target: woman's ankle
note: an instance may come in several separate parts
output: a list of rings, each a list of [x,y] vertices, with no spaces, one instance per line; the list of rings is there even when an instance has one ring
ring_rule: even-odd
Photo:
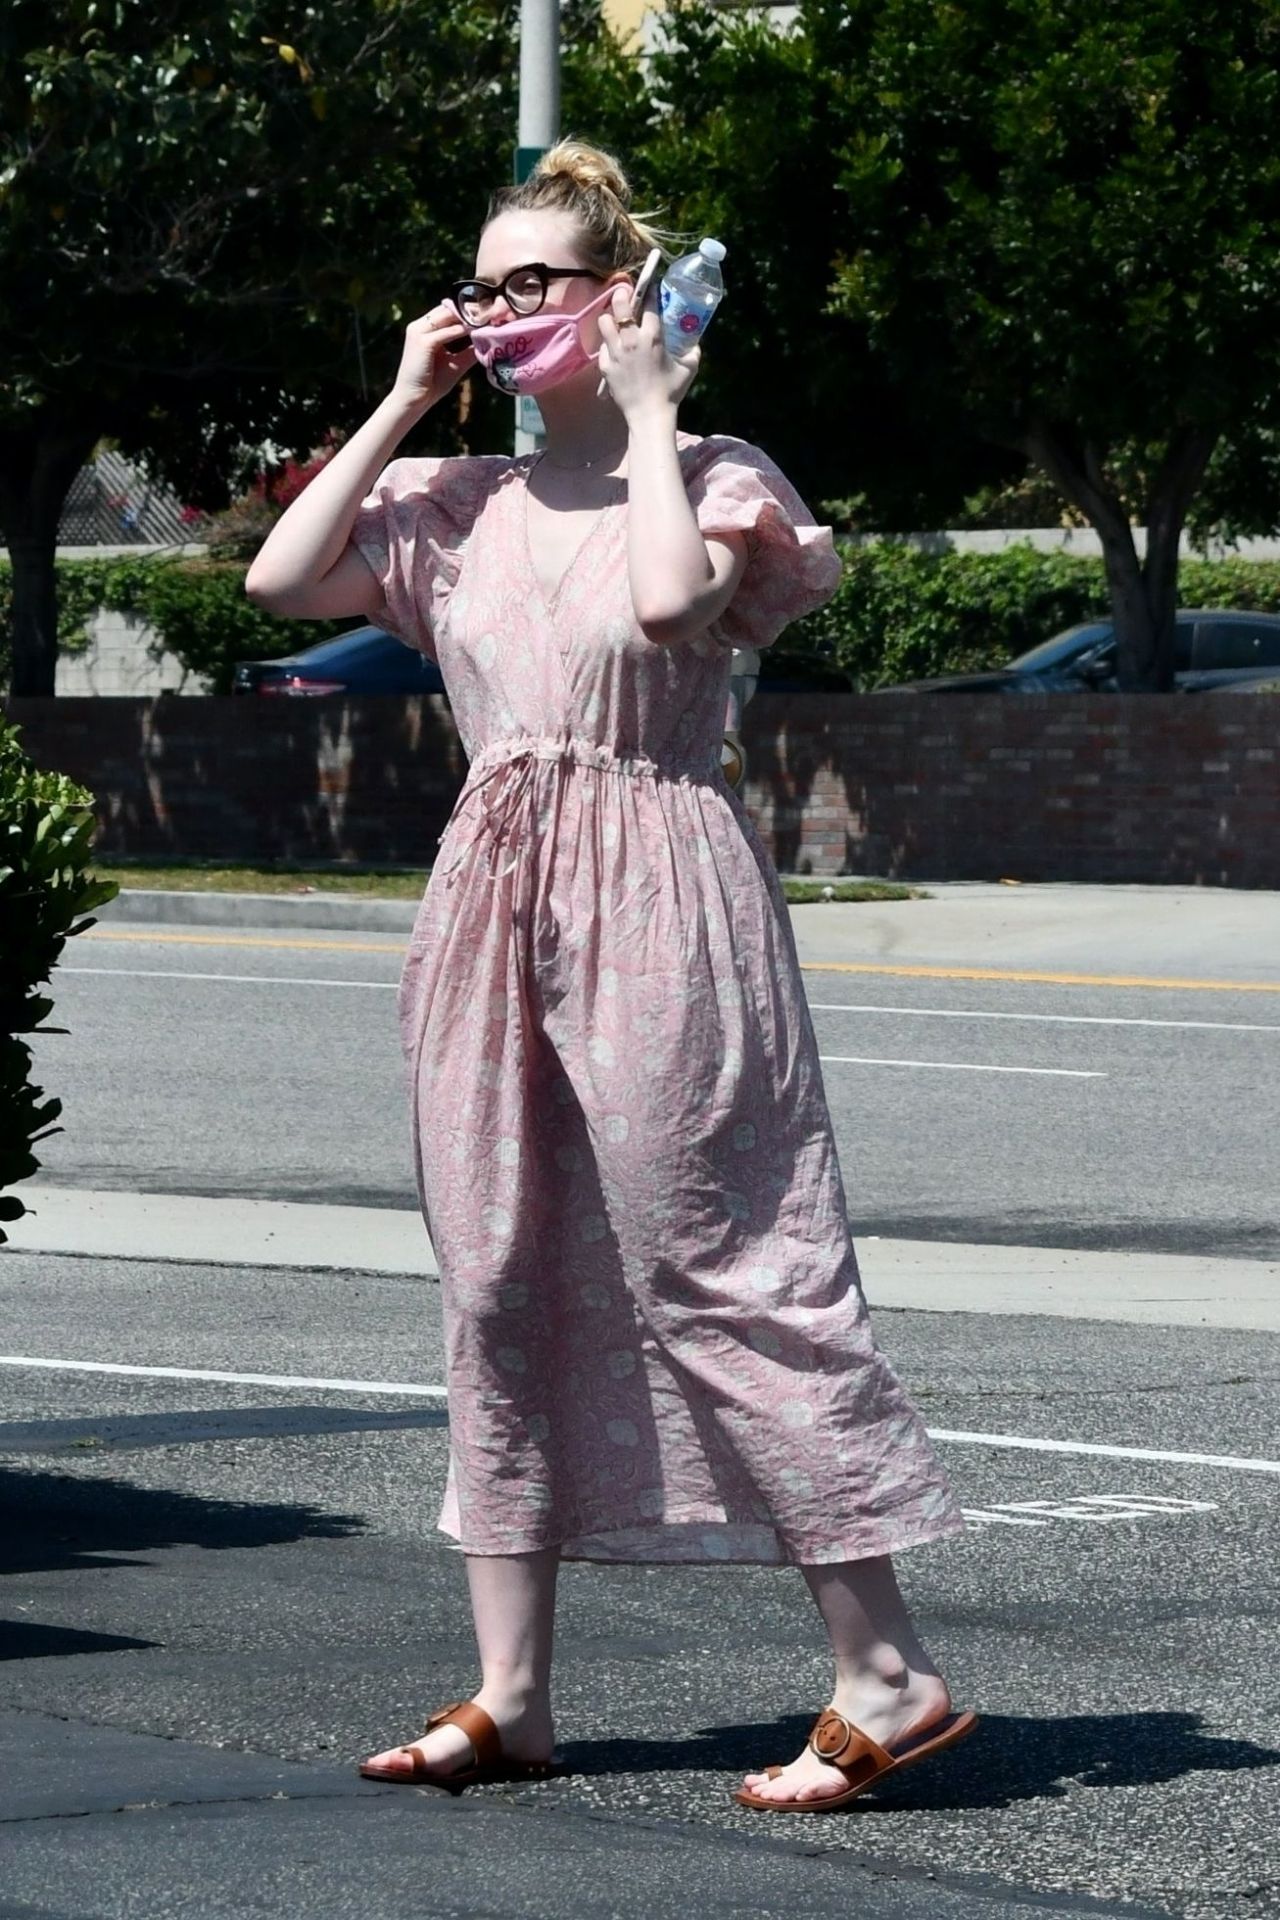
[[[550,1710],[550,1688],[547,1679],[526,1675],[499,1672],[485,1674],[475,1698],[481,1705],[497,1705],[507,1712],[522,1717]]]

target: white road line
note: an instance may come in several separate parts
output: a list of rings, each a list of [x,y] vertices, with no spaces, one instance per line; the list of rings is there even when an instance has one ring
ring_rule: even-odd
[[[1174,1464],[1198,1465],[1241,1471],[1253,1471],[1280,1475],[1280,1461],[1252,1457],[1222,1456],[1192,1452],[1147,1449],[1079,1441],[1064,1441],[1035,1437],[930,1429],[930,1437],[940,1442],[1069,1454],[1088,1455]]]
[[[1186,1020],[1169,1020],[1135,1017],[1086,1016],[1044,1013],[924,1008],[853,1003],[821,1003],[809,1001],[811,1010],[867,1014],[885,1014],[897,1016],[1063,1024],[1086,1024],[1104,1026],[1161,1028],[1280,1034],[1280,1024],[1260,1024]]]
[[[338,978],[313,978],[278,976],[248,976],[235,974],[181,971],[169,969],[154,970],[98,967],[60,966],[58,973],[71,973],[121,976],[132,978],[177,979],[198,981],[299,986],[356,988],[383,990],[395,990],[399,982],[352,980]]]
[[[30,1356],[0,1356],[0,1366],[75,1371],[113,1375],[198,1380],[220,1383],[262,1385],[435,1398],[444,1398],[447,1389],[441,1384],[429,1384],[318,1378],[105,1363]],[[1026,1436],[929,1429],[930,1437],[941,1442],[1126,1459],[1280,1474],[1280,1461],[1259,1458],[1147,1449],[1079,1441],[1065,1441]]]
[[[1041,1013],[925,1008],[853,1003],[824,1003],[809,1001],[811,1010],[861,1014],[879,1014],[903,1017],[1095,1025],[1101,1026],[1280,1034],[1280,1024],[1176,1020],[1134,1017],[1088,1016]],[[398,982],[357,980],[328,977],[263,976],[167,969],[59,965],[59,973],[253,984],[323,987],[350,987],[393,991]]]
[[[177,1379],[229,1384],[259,1385],[295,1389],[313,1389],[433,1398],[444,1398],[445,1386],[343,1379],[331,1379],[153,1366],[127,1365],[23,1356],[0,1356],[0,1365],[112,1375]]]
[[[820,1062],[831,1063],[864,1064],[870,1066],[1025,1075],[1047,1077],[1102,1078],[1108,1077],[1107,1073],[1099,1071],[1052,1069],[1016,1066],[1001,1066],[981,1064],[864,1057],[819,1055]]]

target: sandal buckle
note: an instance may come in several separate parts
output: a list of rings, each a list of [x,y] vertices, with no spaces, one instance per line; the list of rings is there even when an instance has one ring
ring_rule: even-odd
[[[858,1741],[858,1730],[841,1714],[833,1708],[827,1708],[818,1718],[810,1735],[809,1746],[816,1756],[829,1764],[838,1763],[838,1758]]]

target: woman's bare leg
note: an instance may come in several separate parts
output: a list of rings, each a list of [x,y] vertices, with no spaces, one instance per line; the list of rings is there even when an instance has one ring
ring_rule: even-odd
[[[830,1704],[879,1744],[890,1747],[914,1730],[925,1727],[948,1711],[951,1703],[947,1687],[920,1640],[897,1583],[892,1562],[888,1556],[829,1565],[805,1565],[802,1570],[829,1632],[835,1664],[835,1685]],[[847,1784],[842,1775],[807,1749],[772,1782],[763,1774],[749,1774],[744,1783],[760,1797],[784,1799],[820,1798],[839,1791]]]
[[[512,1556],[467,1556],[466,1565],[483,1682],[473,1699],[493,1718],[502,1736],[504,1753],[513,1760],[544,1761],[551,1757],[553,1742],[550,1685],[559,1548],[550,1548],[536,1553]],[[471,1744],[457,1726],[445,1726],[410,1744],[444,1774],[473,1763]],[[394,1749],[372,1757],[377,1766],[408,1771],[411,1763]]]

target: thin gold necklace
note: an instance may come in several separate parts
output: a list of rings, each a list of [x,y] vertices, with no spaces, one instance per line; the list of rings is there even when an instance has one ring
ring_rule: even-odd
[[[592,460],[576,463],[565,463],[552,459],[548,451],[544,448],[537,457],[557,470],[574,472],[589,471],[607,461],[625,460],[627,449],[607,455],[603,454]]]

